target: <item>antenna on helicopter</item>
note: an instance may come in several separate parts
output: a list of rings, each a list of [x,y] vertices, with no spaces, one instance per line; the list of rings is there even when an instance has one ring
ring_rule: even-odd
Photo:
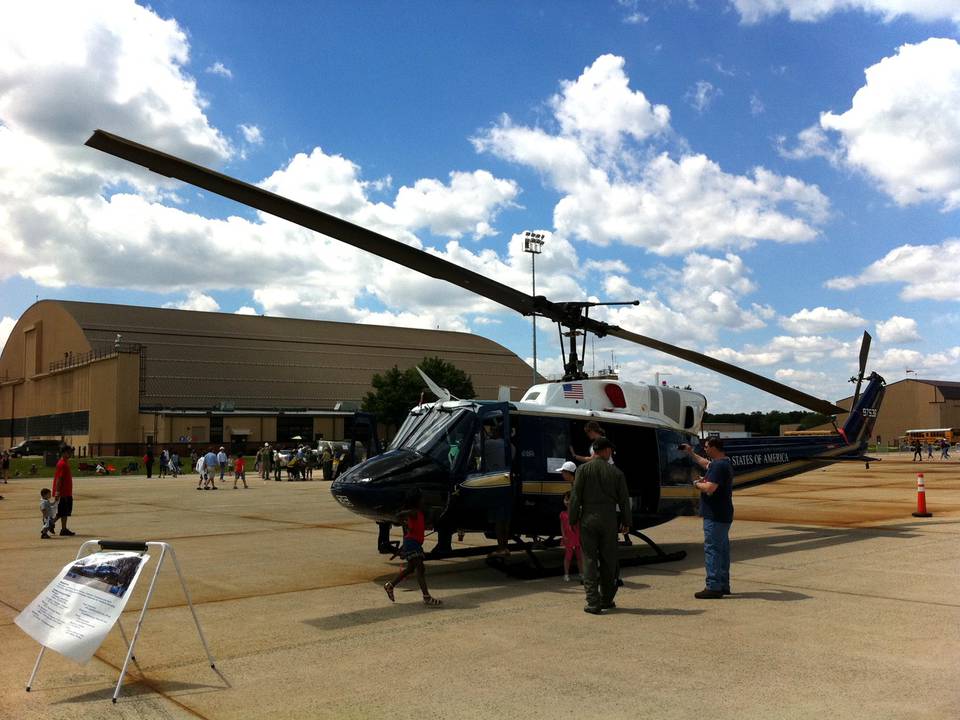
[[[440,386],[434,381],[417,365],[416,369],[423,379],[432,393],[442,402],[446,402],[454,398],[452,395],[447,389]]]

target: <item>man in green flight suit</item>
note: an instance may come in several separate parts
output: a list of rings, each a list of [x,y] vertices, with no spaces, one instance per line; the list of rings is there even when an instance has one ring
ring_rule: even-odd
[[[618,558],[618,533],[628,533],[630,520],[630,500],[625,475],[609,461],[615,448],[607,438],[601,437],[593,443],[594,457],[576,470],[569,510],[569,520],[572,525],[579,523],[584,566],[583,573],[587,604],[583,611],[593,614],[601,614],[603,610],[615,608],[614,597],[617,590],[616,581]]]

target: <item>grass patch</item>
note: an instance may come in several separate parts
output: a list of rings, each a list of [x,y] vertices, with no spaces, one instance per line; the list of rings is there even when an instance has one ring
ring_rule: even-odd
[[[73,477],[84,477],[96,475],[92,468],[96,466],[96,460],[103,460],[105,464],[116,468],[116,472],[110,472],[119,476],[121,468],[125,468],[132,462],[137,463],[139,467],[138,474],[146,474],[141,457],[125,456],[102,456],[98,458],[82,457],[72,457],[69,461]],[[43,458],[39,456],[29,456],[20,458],[12,458],[10,462],[10,478],[22,477],[27,478],[52,478],[56,467],[48,467],[44,465]],[[80,470],[80,464],[92,466],[90,470]],[[154,473],[158,472],[159,462],[154,463]]]

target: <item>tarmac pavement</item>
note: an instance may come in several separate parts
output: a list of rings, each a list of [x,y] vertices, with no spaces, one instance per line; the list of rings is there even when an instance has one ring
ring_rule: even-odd
[[[0,664],[0,718],[55,720],[59,718],[381,718],[388,715],[446,718],[795,718],[959,718],[960,707],[960,461],[913,464],[905,453],[871,465],[843,464],[737,493],[732,540],[732,598],[699,602],[692,594],[703,586],[702,533],[699,518],[679,518],[648,532],[669,551],[686,549],[687,559],[667,565],[626,567],[617,609],[599,617],[583,614],[583,588],[558,577],[521,581],[506,577],[477,558],[429,562],[427,583],[445,605],[438,609],[423,607],[414,579],[401,586],[392,605],[380,587],[400,564],[376,553],[376,527],[338,507],[324,482],[250,482],[250,490],[196,491],[194,474],[172,479],[133,477],[77,478],[74,537],[39,540],[39,480],[15,480],[0,489]],[[126,649],[115,630],[86,666],[47,651],[31,693],[23,690],[40,647],[12,621],[89,538],[166,540],[177,554],[218,670],[209,667],[172,566],[165,562],[137,647],[138,660],[116,706],[109,702]],[[146,568],[122,618],[129,634],[145,596],[155,559]],[[914,519],[916,471],[925,472],[928,507],[935,517]],[[544,561],[559,564],[560,552],[548,551]],[[485,544],[482,538],[468,535],[465,544]]]

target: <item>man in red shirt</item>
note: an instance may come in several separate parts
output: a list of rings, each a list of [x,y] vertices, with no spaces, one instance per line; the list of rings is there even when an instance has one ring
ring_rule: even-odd
[[[61,457],[56,467],[52,485],[52,491],[54,499],[58,504],[57,509],[61,525],[60,536],[72,536],[76,534],[67,528],[67,520],[72,514],[73,503],[72,482],[72,475],[69,463],[69,458],[73,450],[65,444],[61,449]]]

